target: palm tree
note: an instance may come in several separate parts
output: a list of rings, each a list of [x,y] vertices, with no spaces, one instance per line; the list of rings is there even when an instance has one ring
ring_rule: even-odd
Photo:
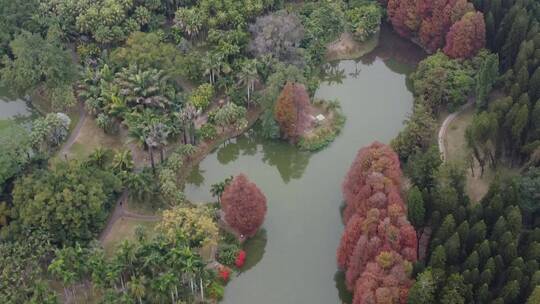
[[[164,93],[167,87],[168,78],[165,76],[164,72],[156,69],[141,70],[137,67],[133,65],[123,69],[116,75],[115,84],[120,88],[119,95],[125,99],[127,103],[134,106],[143,108],[147,107],[164,109],[171,104],[171,100]]]
[[[211,187],[210,191],[213,197],[217,197],[218,198],[218,202],[220,202],[221,195],[222,195],[225,189],[230,183],[233,179],[233,176],[229,176],[229,177],[218,183],[211,185]]]
[[[152,177],[150,175],[146,170],[142,172],[129,174],[126,180],[126,185],[129,190],[130,198],[140,200],[138,201],[143,201],[151,198],[155,192],[154,190]]]
[[[190,284],[191,293],[194,294],[194,274],[196,273],[196,269],[197,265],[195,262],[195,255],[189,246],[184,246],[184,247],[181,252],[182,256],[182,272],[189,278]]]
[[[164,159],[164,149],[168,142],[167,143],[168,136],[169,138],[170,131],[169,127],[163,123],[158,121],[154,121],[149,127],[148,136],[154,147],[155,147],[159,150],[161,163],[163,163]]]
[[[100,168],[103,168],[107,159],[107,151],[101,147],[98,147],[91,153],[88,159],[89,162],[94,165]]]
[[[197,115],[197,110],[192,104],[188,103],[184,108],[178,115],[179,120],[183,126],[184,133],[183,136],[183,144],[195,144],[194,127],[195,129],[194,120]]]
[[[202,65],[203,63],[204,73],[203,71],[204,75],[205,76],[209,77],[209,82],[210,84],[214,84],[221,71],[222,62],[224,57],[214,52],[208,52],[205,54],[207,55],[203,57]]]
[[[139,304],[142,304],[142,299],[145,295],[146,293],[146,289],[145,285],[146,283],[146,279],[143,274],[143,276],[135,277],[137,276],[132,276],[130,281],[128,284],[128,290],[130,291],[131,295],[138,299]]]
[[[251,101],[251,95],[255,88],[255,84],[259,77],[257,69],[257,59],[249,59],[242,62],[240,70],[237,75],[238,79],[238,84],[246,87],[247,93],[247,102],[248,108]]]
[[[131,152],[130,150],[122,150],[115,154],[113,159],[112,166],[114,170],[120,171],[127,172],[132,170],[134,165]]]

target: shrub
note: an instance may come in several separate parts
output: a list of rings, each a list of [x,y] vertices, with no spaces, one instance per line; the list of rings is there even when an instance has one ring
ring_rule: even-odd
[[[211,298],[219,301],[223,299],[224,292],[224,288],[220,283],[216,282],[212,282],[210,286],[208,291]]]
[[[203,110],[206,109],[212,100],[214,96],[214,89],[212,85],[210,84],[202,84],[193,91],[189,98],[189,102],[199,110]]]
[[[243,250],[239,250],[241,251],[238,251],[235,261],[235,265],[237,268],[241,268],[245,264],[246,256],[246,252]]]
[[[223,283],[227,283],[228,282],[230,278],[231,272],[230,268],[229,268],[225,266],[221,266],[219,270],[219,276]]]
[[[371,3],[359,6],[351,9],[346,12],[346,16],[350,27],[353,34],[356,39],[362,42],[366,40],[379,31],[380,23],[381,23],[382,11],[381,7],[375,3]]]
[[[217,257],[217,261],[222,264],[225,265],[234,265],[239,252],[240,251],[238,246],[234,244],[226,244],[228,245],[223,245],[218,248]]]
[[[198,131],[199,136],[204,140],[212,140],[216,138],[217,136],[217,131],[214,125],[210,123],[205,123],[207,124],[202,125],[200,129]]]

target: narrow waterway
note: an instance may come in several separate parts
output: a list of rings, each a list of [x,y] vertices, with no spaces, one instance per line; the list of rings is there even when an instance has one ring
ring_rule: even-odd
[[[347,301],[341,289],[335,261],[335,253],[343,227],[339,212],[342,201],[341,182],[358,149],[376,140],[388,143],[403,128],[403,121],[412,108],[413,97],[407,86],[406,75],[414,69],[414,65],[423,55],[417,47],[398,37],[383,26],[379,47],[371,53],[356,61],[341,61],[327,67],[328,77],[316,94],[316,98],[339,99],[347,119],[343,132],[329,147],[317,153],[301,152],[285,143],[263,140],[251,132],[219,148],[207,157],[192,174],[185,190],[188,197],[193,201],[208,201],[212,200],[209,190],[211,185],[229,176],[244,173],[262,189],[268,199],[268,211],[263,231],[249,243],[248,261],[249,269],[232,280],[226,288],[223,302],[229,304],[297,304],[310,303],[331,304]]]

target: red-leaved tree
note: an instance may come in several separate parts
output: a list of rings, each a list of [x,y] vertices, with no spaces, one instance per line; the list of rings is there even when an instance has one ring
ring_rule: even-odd
[[[234,229],[245,236],[250,237],[254,236],[263,223],[267,209],[265,196],[255,184],[249,181],[245,175],[241,174],[234,178],[232,182],[225,188],[221,198],[221,203],[225,216],[225,221]]]
[[[476,55],[479,50],[485,47],[486,39],[485,26],[483,14],[479,12],[468,12],[459,21],[452,25],[446,37],[446,45],[444,49],[445,54],[452,58],[470,58]]]
[[[284,87],[276,103],[275,110],[275,118],[279,125],[283,138],[287,139],[294,143],[301,137],[309,127],[310,123],[310,118],[309,114],[310,106],[310,98],[304,85],[297,83],[288,82]]]
[[[387,7],[388,16],[396,32],[404,37],[412,37],[418,30],[421,24],[423,17],[422,15],[425,10],[425,7],[421,1],[413,0],[389,0]]]
[[[399,254],[393,251],[383,251],[372,261],[366,265],[366,269],[359,278],[356,283],[353,304],[394,303],[398,303],[403,304],[407,303],[408,290],[412,285],[413,281],[409,278],[412,267],[410,262],[403,260]]]
[[[406,207],[400,194],[401,171],[398,156],[389,146],[377,142],[359,151],[349,171],[343,184],[343,191],[346,207],[343,215],[346,226],[337,253],[338,267],[345,271],[346,285],[348,289],[354,292],[354,303],[405,303],[407,291],[410,286],[409,274],[406,270],[417,258],[417,239],[415,230],[406,218]]]

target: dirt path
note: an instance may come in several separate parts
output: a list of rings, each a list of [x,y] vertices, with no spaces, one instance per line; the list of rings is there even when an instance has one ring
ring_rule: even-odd
[[[441,156],[443,161],[446,161],[448,157],[447,153],[448,155],[446,144],[446,136],[449,125],[464,111],[470,107],[474,105],[474,99],[471,99],[457,111],[450,114],[446,117],[441,126],[438,133],[438,145]]]
[[[126,189],[122,194],[117,200],[115,205],[114,210],[108,220],[106,226],[99,236],[99,240],[102,245],[106,238],[110,233],[114,224],[118,219],[122,218],[135,219],[139,220],[153,222],[158,221],[162,218],[158,216],[153,216],[137,214],[127,210],[128,208],[128,192]]]
[[[74,143],[78,136],[83,126],[87,116],[87,113],[82,103],[80,103],[79,106],[79,120],[77,124],[71,133],[68,139],[63,145],[59,152],[59,154],[65,156],[63,157],[67,157],[67,153],[68,151]]]

